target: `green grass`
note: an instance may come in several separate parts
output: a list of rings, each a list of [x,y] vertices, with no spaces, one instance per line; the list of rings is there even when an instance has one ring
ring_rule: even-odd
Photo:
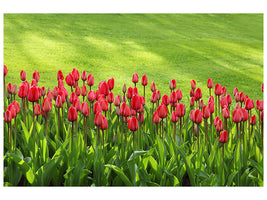
[[[177,86],[182,90],[183,95],[188,95],[190,90],[190,79],[196,79],[197,87],[201,87],[205,102],[209,92],[206,88],[207,79],[211,77],[215,83],[219,83],[228,88],[228,92],[232,95],[235,86],[253,99],[262,99],[261,84],[263,80],[263,14],[4,14],[4,63],[8,68],[9,72],[6,78],[6,83],[20,84],[19,73],[23,68],[26,72],[29,81],[35,69],[40,72],[40,84],[52,89],[57,83],[56,78],[57,72],[60,68],[65,76],[72,71],[73,66],[81,72],[85,70],[94,75],[96,84],[95,89],[99,81],[115,77],[115,83],[114,94],[121,93],[122,85],[133,86],[131,79],[134,72],[138,73],[140,79],[143,74],[148,75],[149,87],[153,80],[156,84],[156,88],[160,90],[162,94],[169,94],[169,81],[174,78],[177,82]],[[147,98],[150,98],[151,92],[147,92]],[[137,88],[142,89],[140,82]]]

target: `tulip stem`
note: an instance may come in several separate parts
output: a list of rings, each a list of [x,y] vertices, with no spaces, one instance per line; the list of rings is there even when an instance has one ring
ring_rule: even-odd
[[[180,146],[182,142],[181,138],[181,134],[182,130],[181,132],[182,128],[181,130],[182,126],[182,119],[183,118],[179,117],[180,125],[179,129],[180,127]]]
[[[33,108],[32,106],[33,110],[33,139],[35,136],[35,119],[34,115],[35,117],[34,110],[34,100],[32,103]]]
[[[87,119],[84,114],[84,141],[85,147],[85,151],[86,153],[87,141]]]
[[[60,136],[60,108],[57,108],[57,113],[58,117],[57,115],[58,119],[58,127],[57,140],[59,140]]]
[[[223,156],[222,157],[222,167],[224,171],[224,144],[223,142],[222,152]]]
[[[237,139],[237,144],[238,142],[238,123],[236,123],[236,127]]]
[[[100,129],[98,125],[98,136],[97,142],[98,146],[100,142],[100,130],[99,129]]]
[[[16,117],[15,115],[14,122],[14,151],[16,148]]]
[[[207,148],[208,146],[208,140],[207,142],[208,138],[208,125],[207,118],[204,118],[205,134],[205,140]]]
[[[121,124],[122,122],[121,127],[121,143],[123,143],[123,115],[122,117]]]
[[[11,140],[10,142],[11,135],[10,137],[11,126],[11,122],[6,123],[8,124],[8,145],[9,153],[11,149],[10,150],[10,146]]]
[[[134,130],[133,133],[133,154],[135,150],[135,147],[134,144],[135,146],[134,141]]]
[[[145,96],[145,85],[144,87],[144,98]]]
[[[47,134],[47,122],[48,118],[47,120],[48,116],[47,118],[47,113],[45,113],[45,138]]]
[[[73,141],[74,127],[74,121],[72,121],[72,130],[71,143],[71,153],[72,155],[73,149]],[[71,156],[71,157],[72,157],[73,156]]]
[[[199,152],[199,127],[198,127],[197,128],[197,140],[198,140],[197,142],[198,144],[197,143],[198,149]],[[197,127],[198,125],[197,123]]]
[[[212,145],[213,143],[213,138],[212,135],[213,137],[212,126],[212,120],[213,122],[212,117],[212,112],[210,115],[210,134]]]
[[[174,141],[176,141],[176,122],[173,123],[174,135]]]
[[[102,143],[103,147],[103,153],[104,151],[104,130],[102,130],[102,139],[103,145]]]

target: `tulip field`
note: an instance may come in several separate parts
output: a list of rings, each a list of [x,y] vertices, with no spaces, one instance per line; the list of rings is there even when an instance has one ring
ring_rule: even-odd
[[[3,107],[3,183],[4,187],[19,186],[170,186],[264,186],[264,122],[263,43],[263,14],[4,14]]]
[[[144,74],[140,79],[136,72],[132,77],[132,84],[128,86],[123,85],[120,94],[112,94],[115,83],[114,78],[96,83],[92,74],[82,71],[81,76],[79,71],[74,68],[72,72],[65,74],[60,70],[56,73],[58,84],[51,91],[38,84],[40,78],[39,71],[34,71],[31,79],[23,69],[20,74],[21,82],[19,87],[8,82],[4,89],[5,93],[4,100],[4,186],[163,186],[263,186],[263,117],[264,109],[262,99],[252,100],[236,87],[233,92],[218,83],[214,84],[212,79],[207,79],[207,88],[198,88],[195,80],[190,81],[191,89],[190,94],[185,94],[177,87],[175,78],[170,81],[168,86],[170,90],[169,94],[162,94],[156,87],[156,83],[152,82],[149,88],[148,77]],[[208,90],[211,95],[204,104],[202,96],[202,90]],[[4,64],[4,81],[8,74],[8,68]],[[185,104],[179,102],[184,98],[191,99]],[[151,93],[151,99],[145,99],[145,93]],[[264,83],[258,90],[264,91]],[[69,94],[66,88],[71,89]],[[138,91],[137,85],[141,86]]]

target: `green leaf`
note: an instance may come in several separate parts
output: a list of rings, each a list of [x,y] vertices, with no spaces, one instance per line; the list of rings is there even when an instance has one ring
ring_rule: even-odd
[[[30,136],[31,136],[28,130],[23,122],[21,120],[21,127],[22,125],[24,135],[27,143],[29,143]]]
[[[121,169],[114,165],[113,165],[108,164],[104,166],[107,167],[111,169],[119,176],[126,186],[132,186],[131,182],[130,181],[126,175],[125,175]]]
[[[263,167],[258,163],[253,160],[249,159],[249,161],[250,161],[252,166],[257,169],[257,170],[262,178],[263,176]]]
[[[16,163],[16,164],[22,172],[23,174],[26,178],[30,184],[33,184],[35,177],[35,176],[30,166],[23,160],[17,155],[13,153],[7,153],[7,156]]]
[[[131,154],[130,158],[127,160],[129,161],[133,160],[135,158],[140,157],[138,156],[143,155],[147,153],[147,151],[135,151],[135,152]]]
[[[227,186],[229,186],[233,185],[233,181],[235,177],[238,172],[239,171],[235,171],[229,175],[227,183]]]

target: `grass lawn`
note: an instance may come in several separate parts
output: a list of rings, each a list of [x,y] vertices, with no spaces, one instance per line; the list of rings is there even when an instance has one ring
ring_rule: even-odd
[[[162,94],[170,94],[169,83],[170,79],[176,79],[177,85],[182,91],[183,95],[188,95],[190,90],[190,79],[196,79],[197,87],[201,87],[205,103],[207,103],[208,92],[206,88],[207,78],[212,78],[214,82],[226,86],[230,95],[235,87],[255,100],[263,98],[261,87],[263,80],[263,14],[4,14],[4,62],[9,71],[6,77],[6,83],[10,82],[19,86],[20,82],[19,74],[22,69],[26,71],[28,80],[31,80],[34,70],[38,70],[40,74],[40,81],[39,86],[43,85],[52,89],[57,83],[57,72],[60,68],[65,76],[72,71],[73,66],[81,72],[85,70],[94,75],[96,84],[93,88],[95,91],[99,81],[114,77],[115,81],[114,95],[121,93],[122,85],[133,86],[131,79],[134,72],[138,73],[140,80],[143,74],[147,75],[149,83],[148,90],[152,81],[156,82],[156,88],[160,90]],[[140,81],[137,88],[141,91],[143,90]],[[151,92],[147,92],[147,98],[151,97]],[[184,98],[182,102],[186,103],[188,99]],[[65,85],[69,91],[69,87]]]

